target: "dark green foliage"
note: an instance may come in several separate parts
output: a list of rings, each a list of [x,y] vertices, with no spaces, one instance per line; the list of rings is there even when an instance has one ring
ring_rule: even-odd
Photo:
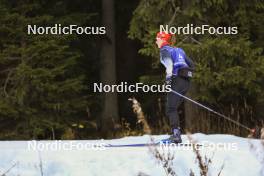
[[[100,127],[99,113],[104,105],[99,98],[101,94],[95,94],[92,90],[93,82],[100,82],[100,57],[101,42],[107,36],[85,35],[27,35],[27,24],[33,24],[44,26],[52,26],[57,23],[63,26],[73,24],[84,26],[101,26],[101,1],[91,0],[30,1],[12,0],[0,0],[0,127],[0,139],[54,139],[85,138],[94,136],[99,137],[98,131]],[[205,24],[213,26],[237,26],[239,33],[235,35],[176,35],[176,46],[183,48],[196,64],[195,78],[193,80],[196,89],[191,96],[215,109],[233,117],[248,125],[262,118],[263,114],[264,96],[263,91],[264,86],[263,35],[263,2],[258,0],[249,1],[213,0],[141,0],[134,12],[130,24],[128,34],[130,38],[140,40],[141,44],[137,41],[127,40],[127,25],[132,15],[132,11],[136,6],[138,1],[123,1],[119,0],[115,2],[116,12],[116,39],[117,81],[125,81],[132,83],[139,81],[148,84],[162,84],[163,67],[159,63],[159,52],[155,43],[155,36],[160,24],[174,26],[185,26],[189,23],[198,26]],[[119,116],[129,122],[132,128],[137,125],[127,98],[134,96],[139,99],[155,132],[161,132],[162,124],[165,124],[163,94],[129,93],[121,93],[119,97]],[[143,56],[136,54],[136,50],[141,47],[140,52]],[[161,124],[155,122],[163,120]]]
[[[84,83],[85,71],[81,66],[84,59],[83,53],[76,46],[72,41],[79,41],[78,37],[74,35],[27,35],[27,24],[34,24],[42,26],[52,26],[56,23],[64,25],[76,24],[81,25],[89,22],[90,17],[95,15],[73,10],[69,11],[69,7],[74,8],[72,4],[65,2],[50,3],[42,1],[27,2],[19,1],[1,1],[1,5],[0,12],[1,16],[0,23],[2,24],[0,28],[0,93],[0,114],[1,130],[0,139],[20,138],[24,139],[39,138],[60,138],[66,129],[71,127],[72,123],[80,121],[86,115],[87,99],[87,87]]]
[[[139,39],[144,45],[140,53],[157,58],[152,64],[157,65],[159,61],[158,49],[155,45],[155,35],[159,30],[159,26],[168,24],[171,26],[185,26],[189,23],[198,26],[205,24],[216,27],[221,26],[238,26],[238,35],[176,35],[176,46],[183,48],[196,64],[196,69],[195,76],[193,81],[197,89],[193,96],[222,110],[227,114],[236,115],[238,119],[241,116],[246,121],[253,117],[253,121],[261,120],[261,117],[257,116],[259,112],[255,111],[255,107],[263,102],[264,95],[263,91],[264,87],[263,83],[264,77],[263,36],[263,16],[264,5],[263,1],[238,1],[224,0],[220,1],[208,0],[194,0],[188,1],[174,0],[176,1],[166,0],[162,1],[156,0],[141,0],[137,8],[131,21],[129,33],[130,38],[135,39]]]

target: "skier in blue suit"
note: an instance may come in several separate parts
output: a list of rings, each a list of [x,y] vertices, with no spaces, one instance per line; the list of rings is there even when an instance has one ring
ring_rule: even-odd
[[[190,78],[192,77],[192,73],[194,66],[192,60],[187,57],[183,49],[170,46],[171,34],[163,32],[158,32],[156,38],[156,43],[160,51],[160,59],[161,63],[165,66],[166,70],[166,84],[171,85],[171,89],[183,95],[186,94],[190,86]],[[172,92],[167,93],[166,111],[166,115],[168,116],[171,128],[171,134],[169,139],[165,139],[169,142],[176,143],[182,143],[181,135],[179,119],[178,108],[183,102],[183,98]]]

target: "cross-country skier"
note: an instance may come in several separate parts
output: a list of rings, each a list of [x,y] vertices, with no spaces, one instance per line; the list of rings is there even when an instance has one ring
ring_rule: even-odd
[[[164,32],[158,32],[156,38],[156,43],[160,51],[160,59],[161,63],[165,66],[166,70],[166,84],[171,85],[171,89],[183,95],[187,92],[190,86],[190,79],[192,76],[192,71],[194,67],[193,63],[186,55],[183,49],[170,46],[170,43],[172,35]],[[171,128],[171,134],[169,139],[165,140],[172,143],[182,143],[181,134],[179,120],[179,115],[177,110],[183,101],[183,98],[179,96],[172,92],[167,93],[166,111],[166,115],[168,116]]]

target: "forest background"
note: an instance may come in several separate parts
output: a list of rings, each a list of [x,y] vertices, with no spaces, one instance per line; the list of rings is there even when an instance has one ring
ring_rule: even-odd
[[[154,134],[166,133],[169,129],[164,107],[165,99],[165,93],[93,93],[93,83],[117,84],[121,82],[127,82],[133,84],[140,82],[147,84],[164,84],[164,68],[159,62],[159,51],[155,44],[155,36],[159,29],[159,25],[184,26],[191,24],[198,26],[205,24],[212,26],[238,26],[238,35],[176,35],[176,41],[175,46],[183,48],[189,57],[195,62],[196,68],[191,89],[188,96],[251,128],[264,125],[264,61],[263,52],[264,2],[257,0],[250,1],[216,0],[102,0],[51,1],[39,0],[0,0],[0,135],[0,140],[43,139],[70,139],[109,138],[130,135],[142,135],[142,124],[138,123],[128,98],[135,97],[141,104],[142,108]],[[229,122],[190,103],[185,102],[180,111],[182,128],[193,132],[216,133],[225,133],[243,136],[247,134],[246,130]],[[27,35],[27,24],[35,24],[41,26],[52,26],[56,24],[68,25],[75,24],[82,26],[105,26],[107,33],[103,35]]]

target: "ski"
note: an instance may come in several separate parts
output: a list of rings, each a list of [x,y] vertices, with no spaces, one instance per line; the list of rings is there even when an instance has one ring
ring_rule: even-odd
[[[139,143],[135,144],[109,144],[104,147],[138,147],[151,146],[155,146],[160,144],[158,143],[152,143],[154,144],[148,143]]]
[[[108,144],[104,147],[144,147],[151,146],[149,147],[154,146],[158,146],[158,145],[166,147],[186,146],[190,147],[194,145],[198,146],[199,147],[203,146],[200,144],[183,143],[164,143],[158,142],[156,143],[145,143],[129,144]]]

